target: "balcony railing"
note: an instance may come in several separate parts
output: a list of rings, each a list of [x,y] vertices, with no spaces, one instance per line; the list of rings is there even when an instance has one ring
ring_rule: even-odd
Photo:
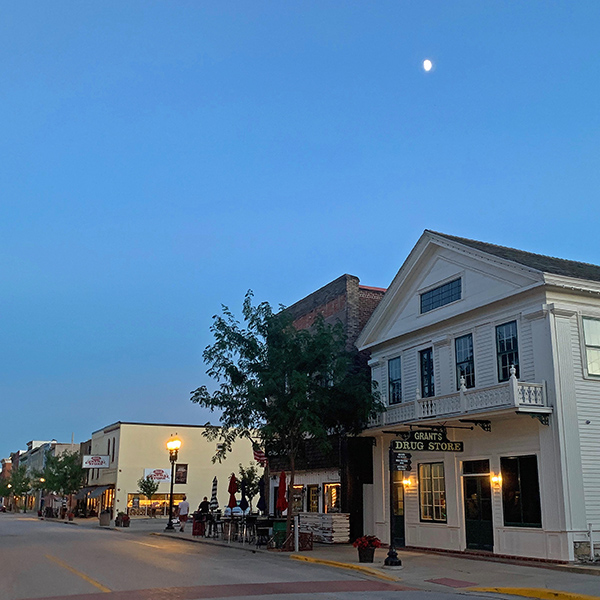
[[[503,383],[481,389],[466,389],[463,385],[459,391],[452,394],[427,398],[417,398],[416,400],[391,406],[383,413],[376,418],[370,421],[369,426],[373,427],[441,418],[448,418],[469,415],[476,415],[480,413],[505,409],[515,409],[521,412],[552,412],[547,402],[545,382],[541,383],[530,383],[518,381],[513,372],[508,382]]]

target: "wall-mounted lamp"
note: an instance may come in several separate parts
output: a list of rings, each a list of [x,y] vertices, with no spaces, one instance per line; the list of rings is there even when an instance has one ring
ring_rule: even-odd
[[[501,475],[492,475],[491,477],[491,481],[495,488],[496,487],[500,487],[502,482],[502,478]]]
[[[410,486],[411,484],[411,480],[409,479],[403,479],[402,482],[402,484],[406,487]]]

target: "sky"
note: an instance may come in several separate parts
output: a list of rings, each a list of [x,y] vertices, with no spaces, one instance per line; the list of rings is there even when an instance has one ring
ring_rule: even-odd
[[[600,1],[331,1],[327,0],[218,2],[141,0],[85,2],[19,0],[0,9],[0,459],[36,440],[83,441],[94,431],[116,421],[202,424],[217,417],[189,402],[191,390],[209,383],[201,352],[211,341],[210,324],[223,303],[239,314],[245,292],[252,288],[257,300],[289,305],[345,273],[358,276],[365,286],[387,287],[425,228],[549,255],[600,264],[598,205],[600,175]],[[422,68],[425,58],[435,65],[429,73]]]

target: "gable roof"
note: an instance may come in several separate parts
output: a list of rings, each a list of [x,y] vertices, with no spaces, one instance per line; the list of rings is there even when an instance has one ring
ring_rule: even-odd
[[[581,262],[557,258],[497,245],[440,233],[430,230],[425,231],[438,236],[468,246],[475,249],[543,272],[580,279],[600,281],[600,266]]]

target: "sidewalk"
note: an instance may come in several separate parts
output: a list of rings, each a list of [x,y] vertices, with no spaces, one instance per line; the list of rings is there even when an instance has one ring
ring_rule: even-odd
[[[340,568],[357,571],[367,576],[401,582],[406,585],[437,592],[451,589],[467,591],[495,591],[502,594],[510,594],[547,600],[600,600],[600,564],[591,565],[559,565],[551,563],[533,563],[526,561],[481,560],[470,556],[399,550],[398,557],[402,562],[402,570],[387,569],[382,565],[387,555],[387,549],[383,548],[376,550],[374,564],[359,564],[357,550],[350,544],[316,544],[313,550],[300,553],[285,553],[249,544],[204,538],[193,538],[190,531],[170,533],[154,530],[155,535],[181,541],[226,547],[239,550],[277,555],[284,559],[300,560],[331,568]]]

